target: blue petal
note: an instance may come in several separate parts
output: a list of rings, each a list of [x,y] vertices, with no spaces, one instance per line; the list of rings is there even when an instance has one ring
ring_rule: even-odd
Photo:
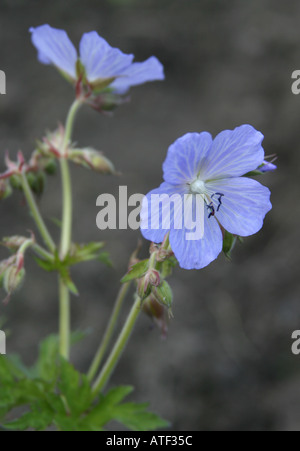
[[[171,196],[175,194],[182,196],[187,193],[187,189],[185,185],[177,186],[175,187],[167,183],[162,183],[159,187],[149,192],[145,197],[140,214],[141,222],[141,234],[147,239],[156,243],[161,243],[163,240],[167,232],[173,227],[174,221],[174,205],[171,203],[169,227],[164,227],[164,221],[169,217],[168,212],[167,205],[163,203],[158,207],[160,208],[154,210],[154,206],[152,195],[166,195]]]
[[[206,183],[207,188],[210,190],[210,193],[219,193],[223,194],[221,201],[221,206],[218,200],[218,196],[213,196],[213,201],[215,205],[216,217],[224,228],[229,232],[241,236],[248,236],[256,233],[262,228],[264,218],[267,213],[272,207],[270,200],[270,190],[255,180],[245,177],[234,178],[224,179]],[[219,206],[219,211],[216,210]]]
[[[52,64],[72,78],[76,79],[76,69],[77,53],[75,48],[65,31],[63,30],[53,28],[46,24],[35,28],[30,28],[32,43],[38,49],[38,60],[44,64]]]
[[[266,161],[264,161],[263,164],[263,166],[259,167],[258,170],[264,173],[266,172],[270,172],[276,170],[277,168],[277,166],[270,162]]]
[[[170,245],[178,261],[181,268],[186,269],[200,269],[210,264],[214,260],[216,259],[222,250],[223,242],[222,232],[218,223],[214,217],[208,218],[205,214],[204,221],[204,235],[202,239],[196,240],[187,240],[186,237],[187,229],[179,230],[171,229],[170,236]]]
[[[233,130],[226,130],[222,132],[215,138],[208,154],[207,159],[204,163],[201,169],[201,180],[209,180],[221,178],[241,176],[257,168],[263,163],[264,157],[264,151],[261,145],[264,138],[262,134],[249,125],[243,125]]]
[[[142,84],[146,82],[158,80],[164,80],[164,69],[162,65],[156,57],[151,57],[144,62],[140,63],[134,63],[127,69],[123,72],[121,77],[117,78],[111,85],[115,92],[120,94],[124,94],[130,87]]]
[[[97,32],[93,31],[83,35],[80,44],[80,58],[85,68],[88,81],[91,82],[100,79],[115,77],[123,74],[125,70],[129,67],[132,62],[134,56],[125,54],[116,48],[112,48],[107,42],[106,40],[99,36]]]
[[[169,147],[167,157],[163,165],[164,175],[165,181],[174,185],[178,184],[191,183],[197,176],[207,156],[212,143],[212,138],[210,134],[206,132],[201,133],[189,133],[178,139]]]

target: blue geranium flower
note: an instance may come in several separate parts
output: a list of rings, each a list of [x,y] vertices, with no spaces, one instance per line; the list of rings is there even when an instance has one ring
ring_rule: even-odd
[[[166,233],[170,231],[169,239],[171,247],[182,268],[187,269],[201,269],[217,258],[223,247],[223,235],[224,229],[232,234],[240,236],[248,236],[256,233],[261,229],[265,215],[272,208],[269,189],[252,179],[243,176],[261,166],[264,161],[264,151],[261,145],[264,136],[250,125],[243,125],[233,130],[227,130],[222,132],[213,140],[209,133],[189,133],[180,138],[169,148],[166,160],[163,165],[164,181],[160,187],[148,193],[142,206],[141,217],[141,230],[144,237],[156,243],[162,242]],[[171,196],[175,194],[192,199],[188,204],[191,211],[183,211],[194,217],[195,203],[198,194],[204,206],[204,234],[202,238],[197,240],[188,240],[185,225],[180,229],[175,227],[175,220],[171,221],[169,230],[163,227],[163,211],[151,211],[151,200],[155,194]],[[173,215],[179,214],[174,207]],[[153,223],[159,224],[153,228]]]
[[[32,42],[38,51],[38,58],[41,63],[54,65],[67,78],[71,81],[76,82],[81,77],[90,86],[99,90],[109,87],[111,91],[117,94],[123,94],[127,92],[131,86],[138,85],[149,81],[164,80],[164,73],[162,65],[154,55],[144,62],[140,63],[133,63],[134,55],[130,54],[124,54],[121,50],[112,47],[95,31],[84,34],[81,39],[79,49],[79,58],[75,48],[64,30],[56,29],[46,24],[29,30],[32,34]]]

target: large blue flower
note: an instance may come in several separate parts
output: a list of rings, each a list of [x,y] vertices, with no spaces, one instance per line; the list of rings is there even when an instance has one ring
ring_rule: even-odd
[[[79,51],[79,58],[75,48],[64,30],[56,29],[46,24],[29,30],[32,34],[32,41],[38,52],[38,60],[44,64],[52,64],[66,76],[70,80],[76,82],[80,74],[80,70],[83,66],[85,79],[92,86],[101,87],[109,87],[114,93],[123,94],[128,91],[131,86],[139,85],[145,82],[164,79],[164,74],[163,67],[156,57],[151,57],[143,63],[133,63],[134,55],[130,54],[125,54],[118,49],[112,47],[95,31],[84,34],[80,42]]]
[[[265,215],[272,208],[269,189],[252,179],[243,176],[261,166],[264,161],[264,151],[261,145],[264,136],[249,125],[243,125],[232,131],[228,130],[222,132],[213,140],[209,133],[189,133],[180,138],[169,148],[166,160],[163,165],[164,177],[165,182],[158,188],[148,193],[143,204],[141,214],[141,231],[145,238],[157,243],[162,242],[166,233],[170,231],[170,244],[182,268],[189,269],[199,269],[205,267],[215,259],[222,250],[223,242],[222,228],[233,234],[241,236],[248,236],[256,233],[261,229]],[[164,210],[160,208],[153,211],[151,204],[154,194],[171,196],[176,194],[189,199],[190,212],[185,210],[184,214],[194,215],[195,204],[198,194],[204,206],[204,234],[202,238],[197,240],[187,240],[187,227],[179,228],[175,226],[176,208],[173,208],[169,229],[164,228],[163,220]]]

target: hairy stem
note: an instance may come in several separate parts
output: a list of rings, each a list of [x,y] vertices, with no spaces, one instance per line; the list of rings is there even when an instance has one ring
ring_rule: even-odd
[[[96,354],[87,375],[90,382],[93,380],[102,362],[104,356],[110,343],[113,334],[120,314],[123,303],[127,293],[130,286],[130,282],[126,282],[121,288],[118,294],[111,317],[106,329],[104,336]]]
[[[26,175],[22,172],[21,179],[24,194],[26,198],[29,207],[33,218],[42,237],[46,245],[49,249],[51,253],[54,253],[56,247],[54,242],[50,235],[50,234],[40,213],[33,194],[27,180]]]
[[[141,310],[141,299],[137,296],[126,321],[121,332],[113,349],[106,362],[95,383],[93,387],[93,391],[95,395],[102,391],[112,374],[125,348],[134,326],[139,315]]]
[[[62,260],[65,258],[69,251],[71,242],[72,228],[72,198],[71,179],[68,161],[67,160],[67,149],[71,139],[73,126],[76,113],[83,102],[79,100],[75,100],[70,109],[67,117],[63,145],[61,151],[62,157],[60,161],[62,179],[63,199],[62,229],[60,251],[60,256]]]
[[[62,181],[63,200],[62,221],[62,227],[60,249],[60,256],[61,260],[64,260],[68,253],[70,248],[72,236],[72,193],[70,172],[67,157],[68,146],[71,140],[73,126],[76,114],[83,101],[76,99],[70,109],[66,121],[64,139],[62,149],[60,149],[61,157],[60,161]],[[59,292],[60,314],[59,325],[60,347],[60,354],[67,359],[69,359],[70,349],[70,294],[68,288],[60,275],[59,277]]]

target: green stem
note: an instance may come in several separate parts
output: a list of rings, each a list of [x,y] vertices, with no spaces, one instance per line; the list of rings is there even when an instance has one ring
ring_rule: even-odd
[[[95,395],[102,391],[109,379],[123,352],[125,348],[134,326],[141,310],[141,301],[138,295],[131,309],[130,313],[113,349],[97,379],[93,387],[93,391]]]
[[[60,355],[68,360],[69,359],[70,341],[70,296],[68,288],[65,284],[59,275],[59,295],[60,303],[59,310],[60,308],[59,315],[59,334],[60,340],[59,345]]]
[[[65,127],[63,144],[62,144],[60,164],[61,168],[62,184],[63,197],[62,218],[62,225],[60,249],[60,256],[61,260],[64,260],[68,253],[70,248],[72,235],[72,196],[71,179],[67,157],[68,146],[69,146],[71,139],[73,126],[76,114],[82,103],[81,99],[77,99],[72,104],[68,114]],[[64,358],[69,359],[70,349],[70,294],[68,288],[60,275],[59,277],[59,292],[60,314],[59,325],[60,347],[60,353]]]
[[[47,251],[42,247],[39,245],[35,243],[32,246],[32,250],[40,257],[46,259],[44,260],[52,261],[54,260],[54,256]]]
[[[71,242],[72,220],[72,198],[71,179],[69,167],[67,159],[67,149],[71,139],[73,126],[76,114],[83,101],[76,99],[70,109],[66,121],[64,139],[61,151],[62,157],[60,160],[62,179],[63,199],[62,232],[61,237],[60,256],[62,260],[65,258],[69,251]]]
[[[71,242],[72,234],[72,200],[71,179],[69,167],[67,159],[62,158],[60,161],[62,178],[63,194],[63,201],[62,224],[61,244],[60,249],[60,257],[63,261],[67,255],[69,251]]]
[[[37,206],[35,199],[27,180],[26,175],[22,172],[21,179],[24,194],[26,198],[29,207],[38,229],[45,243],[49,249],[51,253],[54,253],[56,247],[54,242],[51,237],[46,226]]]
[[[131,283],[127,282],[122,286],[116,299],[112,315],[109,322],[105,332],[104,336],[96,354],[87,375],[89,382],[93,380],[102,362],[104,356],[110,343],[112,336],[114,332],[117,321],[118,320],[123,303]]]
[[[29,239],[25,241],[20,247],[18,251],[19,254],[23,254],[24,255],[26,251],[29,247],[33,247],[34,243],[33,239]]]

